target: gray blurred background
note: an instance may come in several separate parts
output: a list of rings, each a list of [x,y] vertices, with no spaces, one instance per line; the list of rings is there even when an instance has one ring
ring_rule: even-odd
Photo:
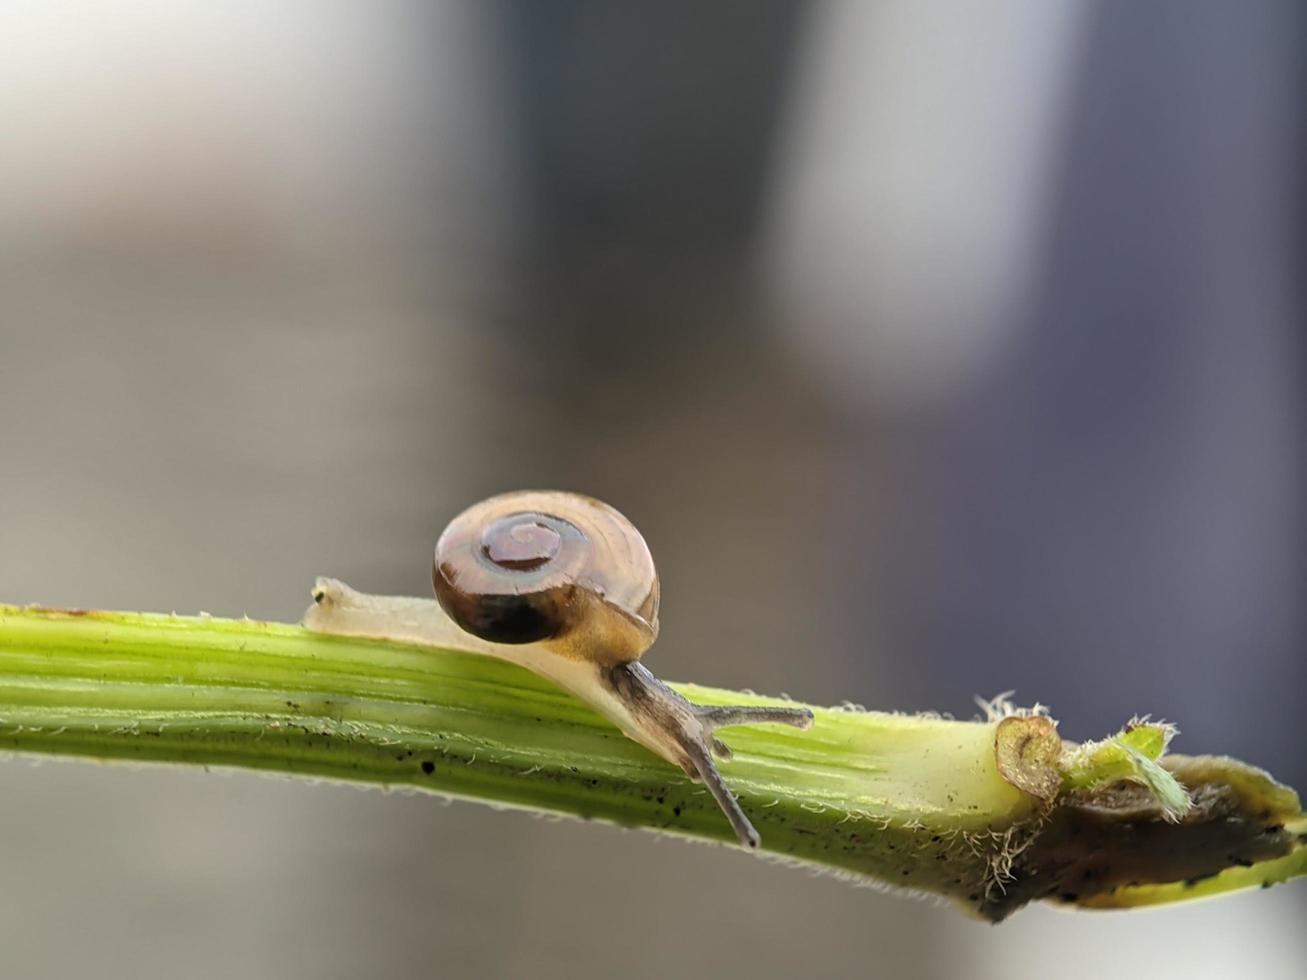
[[[533,485],[580,489],[614,502],[644,530],[663,574],[664,631],[650,663],[663,676],[872,707],[974,713],[971,697],[1015,687],[1019,701],[1050,703],[1067,738],[1100,737],[1138,711],[1180,722],[1179,751],[1234,753],[1304,788],[1303,196],[1304,24],[1294,2],[957,2],[953,3],[203,2],[0,4],[0,600],[297,619],[317,573],[373,590],[424,594],[431,542],[450,515],[489,492]],[[929,903],[905,901],[715,849],[439,800],[236,774],[11,761],[0,764],[0,975],[7,977],[1097,977],[1114,968],[1154,977],[1299,976],[1307,895],[1303,885],[1145,914],[1070,914],[1037,907],[994,929]]]

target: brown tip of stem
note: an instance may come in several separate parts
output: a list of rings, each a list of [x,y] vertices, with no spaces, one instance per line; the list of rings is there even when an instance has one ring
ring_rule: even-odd
[[[1044,716],[1014,716],[1003,719],[998,725],[995,738],[995,756],[999,772],[1008,783],[1047,804],[1051,804],[1056,798],[1061,786],[1061,778],[1058,763],[1062,750],[1062,741],[1052,720]]]

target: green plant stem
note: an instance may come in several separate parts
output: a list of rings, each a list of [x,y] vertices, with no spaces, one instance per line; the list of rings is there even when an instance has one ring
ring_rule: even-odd
[[[388,785],[722,841],[733,834],[706,790],[619,733],[581,703],[520,668],[490,658],[384,642],[325,636],[282,624],[132,613],[81,612],[0,606],[0,748],[21,752],[254,769]],[[1061,745],[1046,719],[962,722],[930,717],[816,708],[816,723],[808,733],[771,725],[728,730],[724,736],[736,753],[724,772],[772,854],[899,886],[950,896],[995,919],[1012,910],[1002,887],[1063,788],[1056,764]],[[773,699],[678,684],[676,688],[698,703],[776,703]]]

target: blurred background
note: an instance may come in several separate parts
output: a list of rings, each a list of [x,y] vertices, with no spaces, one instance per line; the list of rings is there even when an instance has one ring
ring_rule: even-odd
[[[663,632],[651,663],[661,676],[880,708],[975,714],[973,694],[1049,703],[1067,738],[1101,737],[1138,711],[1180,723],[1179,751],[1233,753],[1307,789],[1304,644],[1304,18],[1293,0],[1246,2],[578,2],[5,2],[0,8],[0,600],[297,620],[315,574],[333,574],[367,590],[425,594],[431,542],[455,511],[492,491],[533,486],[582,489],[618,505],[646,534],[663,575]],[[1297,886],[1139,915],[1027,910],[1002,927],[714,849],[459,803],[235,774],[9,760],[0,765],[0,975],[18,977],[1100,976],[1122,967],[1153,977],[1300,976],[1307,889]]]

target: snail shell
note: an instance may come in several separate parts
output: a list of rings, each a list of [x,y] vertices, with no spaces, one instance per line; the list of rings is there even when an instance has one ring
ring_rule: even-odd
[[[614,508],[589,496],[557,491],[521,491],[496,496],[469,507],[448,525],[436,545],[433,567],[434,590],[441,607],[462,629],[489,642],[509,644],[541,643],[570,658],[607,666],[636,661],[658,636],[659,583],[649,548],[635,527]]]

